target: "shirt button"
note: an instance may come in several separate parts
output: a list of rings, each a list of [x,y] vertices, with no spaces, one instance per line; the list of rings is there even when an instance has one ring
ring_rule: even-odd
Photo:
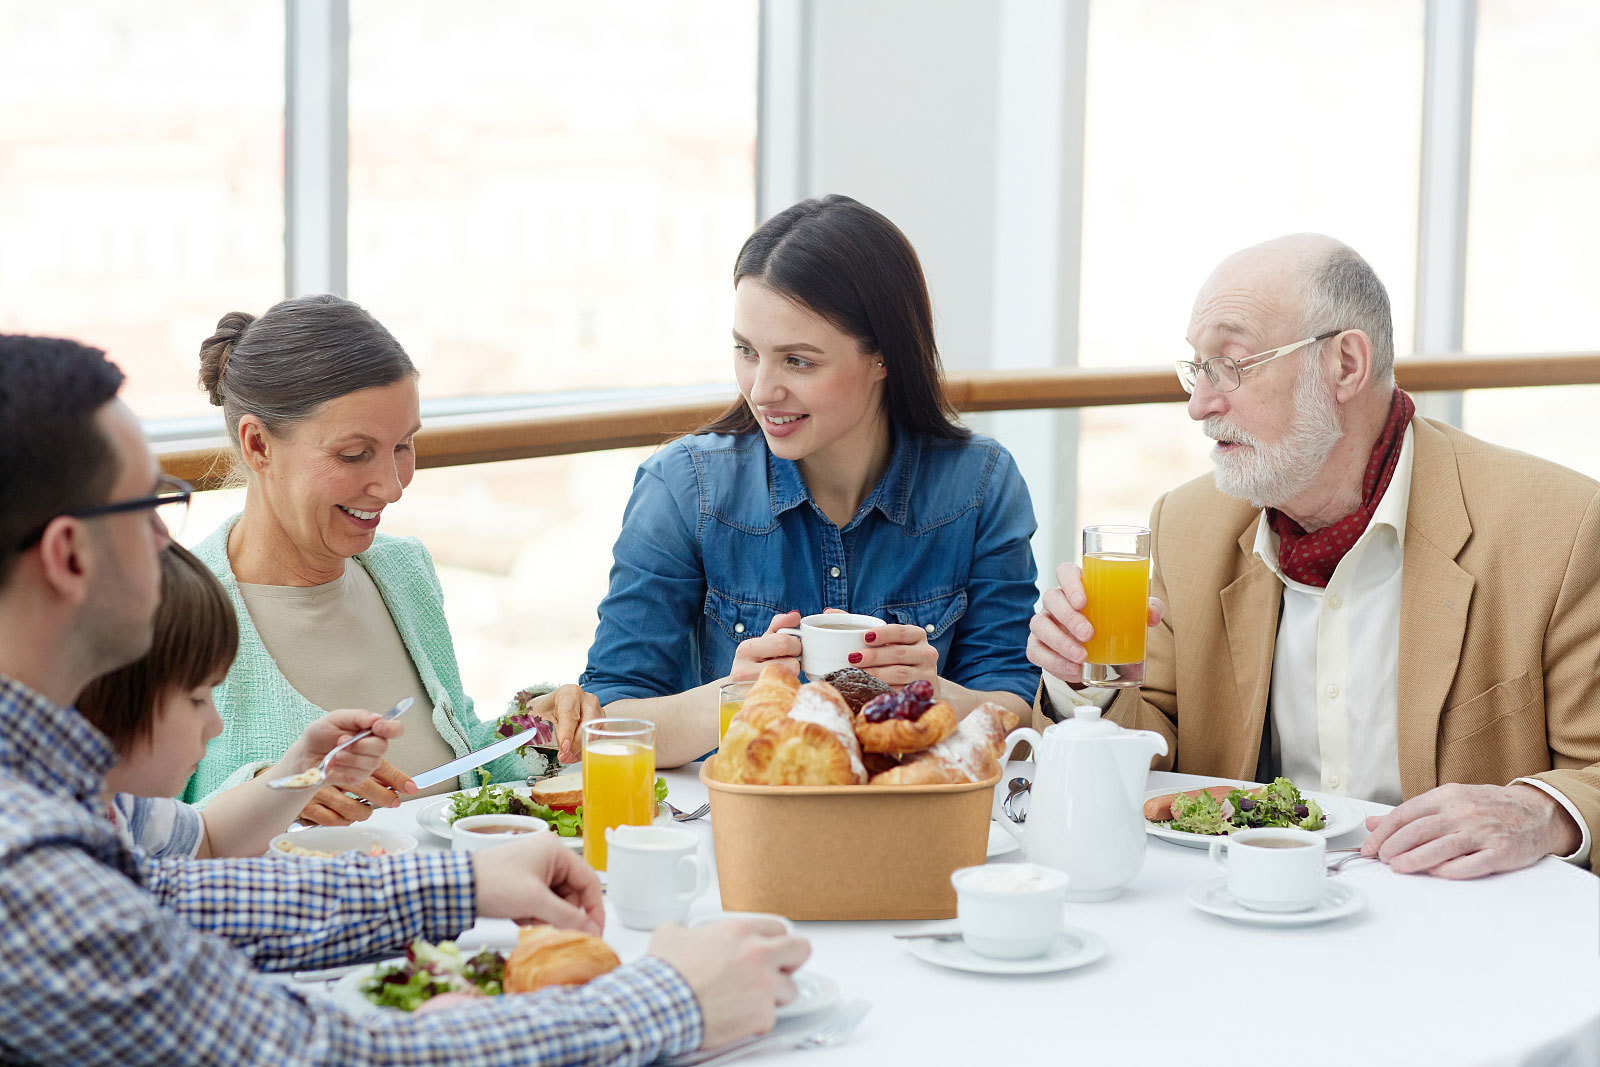
[[[736,623],[734,627],[734,633],[742,633],[745,631],[745,627],[743,623]]]
[[[1326,689],[1326,694],[1329,699],[1336,699],[1339,694],[1339,689],[1337,685],[1330,684]]]
[[[935,624],[926,624],[924,628],[927,633],[932,634],[935,630]]]
[[[1336,789],[1340,786],[1340,777],[1337,775],[1332,775],[1329,779],[1329,787]]]
[[[841,574],[840,568],[836,567],[831,567],[829,572],[831,577],[838,578]]]
[[[1342,606],[1343,600],[1339,595],[1335,594],[1329,598],[1328,604],[1331,610],[1338,611]]]

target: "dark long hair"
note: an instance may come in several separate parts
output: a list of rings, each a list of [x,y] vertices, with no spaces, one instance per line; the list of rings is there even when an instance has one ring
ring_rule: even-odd
[[[971,432],[959,424],[944,391],[927,287],[916,253],[904,234],[883,215],[847,196],[835,194],[802,201],[771,217],[746,240],[735,263],[734,284],[749,277],[807,308],[856,339],[863,352],[882,358],[885,369],[884,407],[890,425],[898,431],[949,439],[965,439]],[[748,404],[743,398],[697,432],[743,434],[760,431]]]

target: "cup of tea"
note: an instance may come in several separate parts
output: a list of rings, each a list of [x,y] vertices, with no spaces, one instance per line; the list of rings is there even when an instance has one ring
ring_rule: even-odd
[[[698,855],[698,835],[676,827],[623,825],[604,831],[608,847],[607,896],[623,926],[647,931],[665,923],[683,923],[692,902],[708,887],[710,875],[706,861]]]
[[[802,644],[801,669],[810,680],[818,680],[835,671],[851,666],[848,655],[866,649],[866,633],[886,625],[884,620],[868,615],[836,612],[805,615],[799,627],[780,628],[777,632],[800,638]]]
[[[1264,828],[1239,831],[1210,843],[1210,854],[1213,862],[1227,874],[1229,892],[1238,903],[1253,910],[1272,912],[1308,911],[1322,899],[1325,882],[1325,839],[1319,834],[1294,828]]]
[[[451,824],[452,851],[471,852],[516,840],[524,835],[550,833],[550,826],[544,820],[533,816],[504,814],[488,814],[461,818]]]
[[[962,868],[952,873],[951,880],[957,894],[957,915],[963,942],[976,954],[995,958],[1016,959],[1036,957],[1048,952],[1064,928],[1063,910],[1069,877],[1056,868],[1024,863]]]

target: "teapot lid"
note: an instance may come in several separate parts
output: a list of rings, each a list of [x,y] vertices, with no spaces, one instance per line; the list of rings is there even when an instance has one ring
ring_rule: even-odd
[[[1122,733],[1122,728],[1110,721],[1103,718],[1101,708],[1089,703],[1073,706],[1073,718],[1063,719],[1048,728],[1047,732],[1058,732],[1071,739],[1085,739],[1109,737]]]

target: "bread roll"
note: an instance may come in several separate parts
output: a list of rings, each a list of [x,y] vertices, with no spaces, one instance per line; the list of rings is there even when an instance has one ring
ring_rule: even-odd
[[[612,949],[598,937],[548,926],[534,926],[519,928],[517,944],[508,957],[502,986],[506,993],[532,992],[549,985],[580,985],[619,966],[620,960]]]

